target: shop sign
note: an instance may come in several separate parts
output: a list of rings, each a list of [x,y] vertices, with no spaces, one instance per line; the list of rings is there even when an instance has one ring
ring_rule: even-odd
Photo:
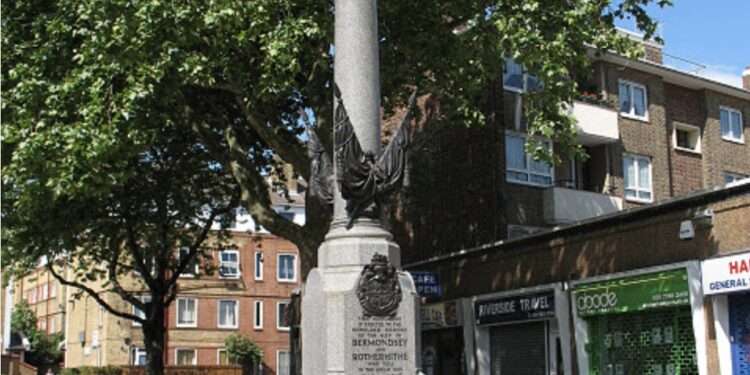
[[[641,311],[656,308],[689,304],[689,293],[686,269],[681,269],[666,271],[579,285],[574,290],[573,296],[576,308],[579,316],[586,316]]]
[[[750,290],[750,252],[736,255],[707,260],[702,263],[702,282],[704,294],[708,295],[741,291]]]
[[[533,294],[514,296],[495,299],[477,301],[475,304],[475,316],[477,325],[498,323],[521,320],[540,319],[552,317],[555,315],[554,304],[554,291]]]
[[[452,301],[448,302],[430,304],[421,306],[420,310],[421,314],[421,323],[423,329],[438,329],[459,326],[459,316],[458,305],[456,301]]]
[[[438,298],[442,296],[442,292],[439,279],[438,274],[434,272],[416,271],[409,271],[414,281],[416,289],[420,297],[433,298]]]

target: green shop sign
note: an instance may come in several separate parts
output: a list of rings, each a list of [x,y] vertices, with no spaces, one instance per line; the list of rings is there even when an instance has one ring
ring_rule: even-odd
[[[573,295],[578,315],[583,317],[588,316],[618,313],[634,312],[663,307],[683,305],[689,304],[689,295],[687,271],[684,268],[680,269],[621,278],[593,283],[581,284],[574,288]]]

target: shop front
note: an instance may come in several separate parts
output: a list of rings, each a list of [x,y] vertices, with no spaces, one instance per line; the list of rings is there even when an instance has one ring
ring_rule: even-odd
[[[568,302],[562,283],[537,288],[506,292],[476,297],[474,304],[474,320],[477,350],[477,359],[480,374],[505,375],[521,374],[536,375],[548,375],[571,374],[571,368]]]
[[[578,360],[580,373],[595,375],[623,375],[636,374],[667,375],[706,374],[705,342],[702,297],[699,285],[699,270],[696,262],[688,266],[643,270],[576,282],[573,288],[573,298]]]
[[[750,251],[708,260],[702,262],[702,280],[703,292],[711,301],[714,313],[714,321],[721,374],[750,375]]]
[[[461,301],[452,301],[428,304],[421,307],[422,340],[422,369],[425,375],[460,375],[465,373],[466,363],[465,358],[464,333]]]

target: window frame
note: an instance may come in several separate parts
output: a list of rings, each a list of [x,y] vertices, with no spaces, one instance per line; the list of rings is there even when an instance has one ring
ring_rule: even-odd
[[[182,347],[180,348],[175,348],[175,362],[174,362],[176,366],[197,366],[197,350],[194,348],[190,348]],[[183,364],[179,364],[179,352],[182,351],[192,351],[193,353],[193,359],[192,364],[187,365]]]
[[[618,96],[618,113],[623,117],[640,121],[649,122],[649,109],[648,90],[646,85],[624,79],[619,79],[618,82],[617,92]],[[633,91],[633,87],[641,88],[644,92],[644,112],[643,116],[640,116],[635,113],[635,106],[633,98],[634,96]],[[628,112],[622,112],[622,107],[619,88],[622,83],[629,86],[628,92],[630,101],[630,108]]]
[[[739,110],[732,107],[721,105],[719,108],[719,127],[721,138],[726,141],[741,144],[745,144],[744,135],[744,119],[742,111]],[[721,126],[721,111],[727,111],[729,115],[728,117],[730,122],[729,125],[731,133],[731,118],[732,118],[731,114],[735,113],[739,115],[739,128],[740,138],[735,138],[731,137],[724,134]]]
[[[181,328],[196,328],[198,323],[199,303],[199,299],[194,297],[178,297],[176,300],[176,314],[175,319],[176,327]],[[181,300],[187,301],[188,300],[194,300],[194,321],[191,323],[180,323],[180,307],[179,305]]]
[[[146,348],[136,347],[132,347],[131,350],[130,366],[146,366],[148,361],[147,357],[147,353],[145,349]],[[141,354],[142,354],[144,359],[144,363],[142,364],[137,364],[137,359],[140,353]]]
[[[297,254],[290,252],[281,252],[277,254],[277,258],[276,277],[278,282],[283,283],[296,283],[297,279],[298,267]],[[293,256],[292,264],[293,278],[281,278],[280,274],[281,266],[281,256]]]
[[[697,126],[687,124],[675,123],[674,122],[672,136],[673,145],[674,149],[687,152],[698,154],[702,154],[702,139],[701,128]],[[697,133],[697,138],[695,144],[695,149],[686,148],[678,145],[677,130],[686,131],[692,133]]]
[[[259,281],[263,281],[264,267],[264,257],[262,251],[255,251],[254,256],[254,280]]]
[[[537,183],[531,181],[531,175],[547,177],[547,176],[541,173],[532,171],[529,166],[532,161],[534,161],[532,156],[526,152],[525,147],[529,137],[535,138],[536,140],[547,144],[551,153],[555,151],[551,141],[537,137],[529,136],[528,134],[514,131],[506,131],[504,140],[505,144],[505,181],[508,183],[529,186],[546,188],[554,186],[555,176],[554,166],[550,165],[549,168],[549,172],[550,184],[545,184]],[[508,150],[508,144],[507,140],[509,136],[523,139],[524,145],[523,153],[525,158],[526,169],[511,168],[509,165],[507,156]],[[529,177],[527,181],[509,178],[508,172],[525,174]]]
[[[724,180],[724,185],[734,184],[734,183],[750,178],[750,176],[745,174],[727,171],[722,172],[722,176]],[[731,177],[733,181],[727,181],[727,177]]]
[[[217,328],[222,329],[237,329],[239,326],[239,300],[235,299],[218,299],[217,302]],[[221,306],[222,302],[234,302],[234,317],[235,319],[234,324],[230,325],[224,324],[223,326],[221,322],[222,317],[221,312]]]
[[[517,62],[511,57],[503,57],[503,70],[501,75],[503,86],[503,90],[512,92],[520,94],[529,93],[529,79],[532,77],[537,80],[539,86],[541,86],[541,82],[537,76],[528,73],[527,69],[521,64]],[[523,87],[519,88],[515,86],[508,86],[505,84],[506,78],[506,67],[508,62],[511,62],[515,65],[519,66],[522,71],[521,77]]]
[[[224,279],[239,279],[241,276],[241,271],[240,266],[241,262],[240,253],[238,249],[225,249],[219,251],[219,278]],[[236,273],[230,274],[226,274],[222,273],[222,265],[225,263],[221,256],[226,253],[231,253],[235,254],[237,259],[236,264]]]
[[[253,304],[253,330],[263,330],[263,315],[264,300],[255,300]],[[259,322],[261,324],[256,324]]]
[[[199,272],[199,265],[196,257],[194,261],[193,268],[192,272],[189,272],[191,267],[190,266],[186,267],[185,271],[178,276],[181,278],[193,278],[197,276]],[[185,249],[189,252],[189,248],[185,246],[177,248],[177,255],[178,265],[181,260],[182,256],[182,250]]]
[[[48,282],[49,292],[49,298],[56,298],[57,296],[57,286],[56,282],[50,282],[49,284]]]
[[[228,350],[225,348],[218,348],[217,351],[217,366],[226,366],[235,365],[238,363],[233,363],[230,359],[229,357]],[[221,354],[222,352],[226,353],[227,363],[222,365],[221,360]]]
[[[288,369],[287,374],[291,373],[291,352],[288,350],[277,350],[276,353],[276,374],[281,374],[280,368],[280,361],[281,355],[282,353],[286,353],[288,361],[287,366],[288,364]]]
[[[289,300],[285,300],[283,301],[277,301],[276,306],[276,326],[277,330],[282,331],[290,331],[291,326],[282,326],[281,324],[283,319],[283,315],[280,315],[280,307],[281,305],[285,305],[289,306],[290,302]]]
[[[146,320],[145,312],[138,309],[136,305],[131,304],[131,313],[136,316],[140,316],[143,315],[142,318]],[[148,303],[151,302],[151,295],[143,295],[136,297],[144,303]],[[140,327],[141,325],[142,324],[134,320],[132,320],[130,324],[134,327]]]
[[[623,153],[622,159],[623,183],[623,198],[627,201],[639,203],[654,203],[654,195],[653,166],[653,162],[652,158],[653,157],[629,153]],[[640,178],[639,169],[640,165],[639,160],[647,160],[649,167],[649,179],[650,183],[649,190],[647,191],[639,187]],[[629,188],[627,184],[626,175],[627,177],[625,161],[628,157],[636,161],[636,174],[635,172],[636,179],[634,188]],[[648,192],[650,195],[650,199],[644,199],[639,197],[639,192]],[[636,197],[630,197],[627,196],[626,190],[634,190]]]

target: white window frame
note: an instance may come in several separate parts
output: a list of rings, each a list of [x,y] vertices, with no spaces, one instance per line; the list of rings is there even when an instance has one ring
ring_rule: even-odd
[[[39,287],[40,291],[39,293],[40,295],[39,301],[43,301],[48,299],[48,287],[49,289],[48,283],[44,283]]]
[[[218,366],[222,366],[221,360],[221,353],[224,352],[226,353],[227,357],[227,365],[231,364],[230,363],[228,355],[228,352],[226,348],[220,348],[218,349],[217,350],[217,362],[216,362]]]
[[[140,310],[135,305],[131,305],[132,309],[132,311],[131,311],[133,315],[140,316],[144,319],[146,319],[145,312]],[[136,297],[144,303],[150,302],[152,296],[148,295],[143,295],[138,297]],[[142,324],[134,320],[132,322],[132,326],[136,327],[140,327]]]
[[[288,350],[277,350],[276,353],[276,373],[278,374],[282,373],[280,371],[280,359],[281,353],[286,353],[288,357],[289,363],[288,363],[290,372],[289,370],[287,373],[291,373],[291,352]]]
[[[739,114],[740,138],[734,138],[730,136],[725,136],[721,128],[721,116],[719,116],[719,129],[722,139],[726,141],[737,143],[744,144],[744,120],[742,112],[734,108],[726,106],[720,106],[720,111],[727,111],[729,115],[728,117],[730,122],[729,125],[731,131],[731,117],[732,113]]]
[[[174,362],[176,366],[190,366],[190,365],[195,366],[197,365],[197,350],[194,348],[175,348],[175,362]],[[189,365],[185,365],[181,364],[178,363],[178,353],[181,351],[192,351],[193,353],[193,360],[191,364]]]
[[[624,153],[622,157],[623,179],[623,196],[625,200],[640,203],[652,203],[654,200],[654,191],[653,187],[654,183],[653,178],[653,161],[651,157],[647,156],[628,153]],[[641,159],[648,161],[649,167],[649,177],[650,185],[648,191],[639,187],[639,180],[640,176],[639,169]],[[626,182],[626,177],[627,177],[625,161],[626,158],[630,158],[636,161],[636,171],[635,176],[636,180],[633,188],[629,188]],[[646,192],[650,193],[650,199],[644,199],[639,197],[639,192]],[[628,197],[625,190],[634,190],[636,197]]]
[[[133,366],[144,366],[146,365],[148,360],[147,357],[147,353],[145,349],[145,348],[136,347],[132,347],[131,351],[131,355],[130,364]],[[144,363],[142,364],[137,364],[137,359],[141,354],[144,358]]]
[[[538,77],[528,73],[526,69],[523,65],[518,63],[511,57],[504,57],[503,70],[502,74],[503,90],[504,90],[521,94],[525,93],[529,91],[528,82],[531,76],[539,81]],[[516,65],[520,66],[523,72],[522,75],[522,89],[514,86],[505,86],[505,70],[509,61]]]
[[[253,319],[253,326],[254,330],[263,330],[263,308],[264,302],[261,300],[255,300],[253,306],[254,306]]]
[[[240,264],[241,264],[240,254],[239,250],[235,249],[227,249],[219,251],[219,277],[223,279],[236,279],[240,278],[241,274]],[[222,258],[223,254],[235,254],[237,259],[236,264],[236,273],[228,274],[222,274],[221,270],[225,262]],[[229,261],[225,263],[230,263]]]
[[[550,165],[550,171],[549,175],[550,179],[550,184],[544,184],[536,183],[531,181],[530,175],[547,176],[541,173],[532,171],[529,167],[531,162],[534,161],[532,156],[526,152],[525,145],[528,141],[529,135],[524,133],[509,131],[505,131],[505,147],[507,153],[507,138],[510,137],[522,138],[524,142],[524,149],[523,151],[526,158],[526,169],[521,169],[511,168],[509,165],[506,156],[505,167],[505,176],[506,182],[514,184],[524,185],[538,187],[550,187],[554,185],[555,178],[554,177],[554,167]],[[527,181],[520,180],[509,178],[507,172],[512,172],[525,174],[529,176],[529,180]],[[542,142],[548,145],[550,152],[553,152],[553,146],[551,142],[547,140],[537,138],[537,141]]]
[[[702,138],[701,131],[700,127],[695,126],[686,124],[679,124],[675,123],[674,126],[672,138],[673,138],[673,147],[678,150],[688,152],[699,154],[701,153],[702,145]],[[686,148],[678,145],[677,132],[679,130],[697,134],[697,138],[695,146],[695,149]]]
[[[187,268],[186,266],[185,272],[181,273],[179,277],[186,278],[194,278],[199,272],[199,266],[196,258],[195,263],[192,272],[190,272],[190,266],[189,264]],[[177,258],[178,262],[180,262],[182,257],[181,253],[183,249],[186,249],[189,253],[189,248],[184,246],[177,249]]]
[[[276,326],[277,330],[282,331],[289,331],[290,327],[286,326],[286,327],[281,325],[283,318],[284,317],[280,315],[280,306],[283,305],[289,305],[291,301],[278,301],[276,304],[276,313],[275,311],[276,319]]]
[[[52,315],[48,317],[48,332],[51,333],[55,333],[57,330],[56,320],[57,320],[55,315]]]
[[[282,252],[277,254],[277,264],[276,271],[277,281],[281,283],[293,283],[297,281],[298,266],[297,263],[297,254],[288,252]],[[281,278],[280,273],[281,262],[280,260],[282,256],[293,256],[292,266],[293,264],[293,278]]]
[[[217,301],[217,327],[221,329],[237,329],[239,322],[239,301],[235,299],[221,299]],[[221,306],[222,302],[234,302],[234,317],[235,319],[234,324],[222,324],[221,321],[222,316],[221,315]]]
[[[199,304],[199,299],[191,297],[178,297],[176,303],[176,327],[181,328],[193,328],[197,327],[198,320]],[[180,323],[180,307],[179,305],[182,300],[186,301],[190,300],[194,301],[194,309],[195,307],[194,316],[194,321],[191,323]]]
[[[254,254],[254,280],[259,281],[263,280],[264,262],[263,256],[263,252],[261,251],[256,251]]]
[[[648,91],[646,86],[642,84],[627,80],[621,79],[618,82],[618,111],[620,115],[627,118],[639,120],[647,122],[649,121],[649,108]],[[644,112],[643,116],[640,116],[635,113],[635,105],[633,99],[633,87],[637,87],[642,89],[644,93]],[[628,112],[621,112],[621,98],[619,98],[620,93],[619,90],[619,86],[622,84],[629,86],[628,91],[630,102],[630,107]]]

